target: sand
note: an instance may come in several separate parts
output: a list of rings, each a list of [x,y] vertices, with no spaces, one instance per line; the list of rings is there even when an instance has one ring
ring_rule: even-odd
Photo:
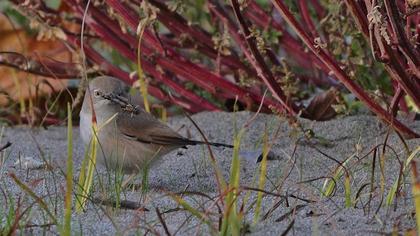
[[[243,187],[238,210],[246,197],[244,208],[243,232],[252,235],[279,235],[286,232],[290,235],[365,235],[407,231],[415,228],[415,221],[409,169],[405,173],[400,191],[391,206],[386,206],[386,198],[398,176],[402,165],[408,156],[402,142],[395,133],[390,132],[385,153],[382,157],[384,165],[382,182],[379,161],[385,139],[389,129],[374,117],[369,115],[347,116],[324,122],[314,122],[299,119],[301,130],[284,119],[271,115],[259,114],[246,129],[241,141],[242,152],[240,182]],[[151,168],[149,175],[149,185],[147,191],[126,189],[119,195],[121,200],[131,201],[148,209],[118,209],[89,201],[85,212],[72,214],[72,232],[77,235],[152,234],[165,234],[164,223],[170,234],[184,235],[212,233],[205,223],[177,204],[172,195],[183,192],[180,196],[189,204],[201,212],[205,212],[215,229],[219,227],[219,215],[217,205],[223,208],[220,201],[216,201],[219,194],[215,175],[206,146],[194,146],[175,151],[165,156],[158,164]],[[18,126],[6,128],[0,144],[10,141],[12,145],[1,154],[0,175],[0,209],[1,217],[0,228],[5,227],[6,213],[11,209],[16,212],[16,206],[21,204],[20,212],[28,208],[20,221],[24,233],[55,235],[60,230],[35,200],[22,190],[10,176],[12,172],[37,195],[42,198],[59,223],[63,222],[63,198],[65,190],[65,175],[67,152],[67,127],[31,128]],[[255,114],[247,112],[231,113],[198,113],[192,117],[211,142],[233,143],[235,123],[239,130]],[[261,149],[265,129],[273,143],[267,167],[265,190],[271,194],[264,194],[259,217],[255,221],[255,203],[257,192],[245,188],[258,186],[258,172],[261,165],[255,161]],[[328,197],[321,195],[322,187],[326,178],[332,177],[339,164],[351,157],[346,166],[349,174],[351,190],[351,207],[345,207],[344,177],[339,178],[334,193]],[[113,173],[99,165],[95,178],[93,197],[115,199],[116,193]],[[228,182],[233,151],[227,148],[211,148],[224,178]],[[187,118],[176,117],[169,120],[170,125],[189,138],[201,139],[199,133]],[[74,180],[77,181],[84,152],[77,126],[73,129],[74,143]],[[411,151],[420,145],[420,139],[405,140]],[[313,134],[314,139],[305,139],[301,129]],[[420,133],[420,122],[407,124]],[[374,173],[372,167],[375,146],[377,152]],[[143,177],[139,176],[133,182],[140,183]],[[32,161],[30,166],[25,166],[25,159]],[[45,162],[51,167],[45,169]],[[163,220],[159,220],[158,211]]]

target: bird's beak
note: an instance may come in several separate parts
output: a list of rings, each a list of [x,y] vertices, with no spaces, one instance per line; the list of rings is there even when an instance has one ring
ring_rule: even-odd
[[[115,99],[119,101],[119,103],[128,103],[129,101],[127,100],[129,99],[123,96],[117,95],[113,95]]]

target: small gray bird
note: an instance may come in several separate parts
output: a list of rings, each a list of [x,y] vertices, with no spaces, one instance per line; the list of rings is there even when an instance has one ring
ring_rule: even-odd
[[[124,173],[129,174],[137,173],[145,167],[153,164],[164,155],[176,149],[189,145],[206,144],[205,142],[186,139],[150,114],[135,104],[131,104],[128,98],[128,87],[124,85],[121,81],[115,78],[107,76],[102,76],[91,80],[86,91],[80,115],[80,131],[83,142],[88,145],[91,140],[92,134],[92,104],[96,115],[98,127],[101,127],[98,132],[99,148],[97,152],[98,162],[103,164],[108,168],[115,170],[121,169]],[[208,143],[214,146],[233,147],[230,145],[219,143]]]

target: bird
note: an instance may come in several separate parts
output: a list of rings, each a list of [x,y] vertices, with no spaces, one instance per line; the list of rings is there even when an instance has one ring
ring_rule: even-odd
[[[104,165],[107,169],[120,170],[126,174],[135,174],[155,164],[165,155],[177,149],[191,145],[199,145],[206,144],[219,147],[225,147],[232,148],[232,145],[220,143],[209,143],[202,141],[188,139],[182,136],[167,125],[146,111],[139,105],[132,102],[128,96],[128,87],[120,80],[114,77],[108,76],[99,76],[90,81],[86,90],[80,114],[80,123],[79,125],[81,138],[86,147],[92,141],[92,111],[95,112],[98,130],[97,134],[99,146],[97,153],[97,162]]]

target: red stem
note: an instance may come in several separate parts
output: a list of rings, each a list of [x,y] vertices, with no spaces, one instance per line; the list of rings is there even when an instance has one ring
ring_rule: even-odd
[[[396,92],[395,90],[394,96],[391,102],[390,107],[391,114],[395,117],[396,117],[398,110],[398,106],[401,99],[404,95],[404,93],[401,87],[402,86],[398,86]]]
[[[409,62],[409,65],[420,79],[420,70],[419,72],[420,65],[420,54],[414,49],[406,35],[404,29],[400,15],[397,5],[394,1],[388,0],[384,0],[386,9],[391,25],[392,30],[397,42],[399,48],[403,53],[406,57]]]
[[[307,4],[308,4],[306,0],[298,0],[298,4],[301,14],[303,20],[306,25],[306,26],[311,33],[311,36],[314,37],[318,37],[318,34],[315,26],[310,15],[309,10]]]
[[[158,16],[158,20],[168,28],[173,33],[179,37],[185,35],[189,35],[193,41],[194,44],[198,44],[198,48],[197,46],[196,49],[213,59],[215,59],[218,57],[218,53],[214,48],[214,44],[211,37],[208,33],[203,31],[196,27],[190,26],[186,20],[181,16],[175,12],[170,11],[165,4],[155,0],[149,0],[152,4],[159,8]],[[253,75],[253,71],[243,64],[237,56],[232,55],[228,56],[220,55],[221,63],[226,66],[233,67],[232,69],[240,69],[245,71],[251,75]]]
[[[419,104],[420,94],[415,91],[419,91],[420,87],[418,83],[415,79],[411,79],[407,73],[406,69],[401,66],[405,64],[397,51],[392,49],[389,45],[383,43],[380,34],[373,36],[373,32],[369,32],[368,26],[368,22],[365,15],[362,14],[361,6],[357,4],[354,0],[346,0],[346,4],[350,9],[356,22],[360,29],[363,33],[366,38],[370,38],[371,44],[373,48],[373,54],[375,58],[385,63],[385,68],[390,74],[392,79],[402,86],[402,87],[409,96],[413,98],[413,99],[417,105]],[[367,9],[371,9],[373,7],[370,1],[365,1],[366,7]],[[386,61],[381,60],[385,58],[379,58],[379,51],[386,56]],[[378,48],[378,44],[383,47],[380,49]]]
[[[106,21],[107,16],[103,15],[99,12],[92,8],[92,12],[94,16],[99,17],[104,21],[108,27],[116,32],[112,32],[107,31],[105,27],[99,25],[94,21],[87,21],[89,26],[93,29],[107,42],[113,46],[118,49],[118,51],[130,59],[131,61],[136,62],[137,58],[133,51],[128,48],[128,45],[124,45],[124,42],[119,41],[120,38],[115,35],[121,35],[122,33],[118,27],[115,27],[115,23],[111,21]],[[155,79],[162,82],[167,85],[176,92],[181,95],[197,104],[201,110],[221,110],[201,97],[186,89],[172,80],[161,74],[146,60],[142,60],[142,65],[146,72],[154,76]],[[123,79],[130,84],[137,80],[132,80],[126,75],[124,75]],[[134,44],[134,38],[128,35],[123,38]],[[111,33],[117,33],[114,35]]]
[[[379,117],[388,123],[392,125],[395,129],[411,138],[420,137],[420,135],[411,130],[403,124],[394,118],[391,114],[387,113],[384,109],[372,100],[369,95],[364,92],[363,89],[352,80],[348,76],[334,61],[324,50],[315,47],[314,43],[314,39],[309,36],[303,29],[299,24],[286,5],[280,0],[272,0],[272,2],[276,8],[282,16],[288,23],[301,39],[313,52],[326,65],[345,86],[348,89],[359,99],[366,105]]]
[[[393,79],[397,81],[401,85],[404,90],[413,100],[416,105],[420,107],[420,93],[417,91],[420,91],[420,86],[412,75],[410,79],[410,77],[407,73],[406,69],[401,65],[405,65],[404,64],[401,57],[396,50],[394,50],[389,47],[385,47],[386,52],[389,56],[389,62],[387,63],[388,67],[387,66],[388,71],[392,71],[391,75],[393,75]]]
[[[110,63],[98,53],[88,45],[84,45],[84,51],[88,58],[97,64],[101,66],[107,73],[120,79],[131,86],[136,80],[134,78],[130,78],[130,75],[126,72],[117,67]],[[162,101],[171,101],[175,104],[179,105],[179,106],[184,108],[189,111],[193,112],[197,112],[207,109],[201,105],[203,104],[198,103],[194,103],[195,100],[191,100],[189,101],[180,99],[173,96],[168,96],[159,88],[149,84],[148,89],[149,94],[158,99]],[[72,36],[68,36],[70,42],[76,47],[80,47],[79,39]]]
[[[76,68],[75,70],[75,65],[71,63],[58,62],[54,61],[42,61],[28,58],[23,55],[19,53],[13,52],[0,52],[0,65],[14,68],[25,72],[47,77],[55,77],[59,79],[68,79],[72,78],[79,77],[80,73]]]
[[[311,2],[317,14],[316,14],[318,17],[319,22],[321,20],[325,17],[326,13],[326,12],[324,8],[320,3],[319,0],[311,0]]]
[[[305,48],[302,47],[300,43],[282,26],[282,24],[268,17],[264,10],[259,7],[259,5],[254,2],[251,2],[245,13],[246,17],[250,18],[253,22],[261,27],[265,27],[268,25],[280,32],[281,32],[281,36],[279,38],[279,42],[284,46],[283,48],[303,67],[308,69],[312,69],[314,64],[328,75],[330,71],[323,63],[322,64],[319,60],[312,52],[305,52]]]
[[[155,62],[164,68],[175,73],[181,73],[184,78],[195,83],[199,83],[209,90],[214,92],[216,88],[225,92],[221,94],[224,97],[234,98],[238,94],[240,101],[246,102],[246,97],[250,97],[258,104],[263,101],[262,97],[261,95],[245,90],[233,83],[211,73],[207,70],[202,68],[186,59],[170,48],[166,48],[168,53],[167,57],[159,57],[155,58]],[[137,27],[138,17],[133,15],[120,1],[114,0],[107,0],[107,2],[117,13],[121,15],[124,20],[126,20],[131,29],[135,31]],[[279,110],[283,109],[278,103],[266,98],[263,103],[267,106],[270,106]],[[150,35],[143,40],[148,44],[153,45],[159,44],[159,48],[161,49],[161,47],[157,40],[149,34]],[[145,32],[145,36],[148,35],[147,30]],[[163,53],[161,50],[156,53]],[[155,49],[158,46],[154,46]],[[156,55],[155,51],[154,55]]]
[[[298,113],[299,109],[288,97],[286,97],[283,91],[277,82],[268,66],[265,62],[263,57],[259,51],[256,42],[256,37],[252,36],[248,26],[240,11],[240,7],[237,0],[231,0],[232,6],[237,19],[246,42],[254,57],[257,63],[253,64],[259,76],[264,82],[273,95],[284,107],[290,114],[294,115]]]

